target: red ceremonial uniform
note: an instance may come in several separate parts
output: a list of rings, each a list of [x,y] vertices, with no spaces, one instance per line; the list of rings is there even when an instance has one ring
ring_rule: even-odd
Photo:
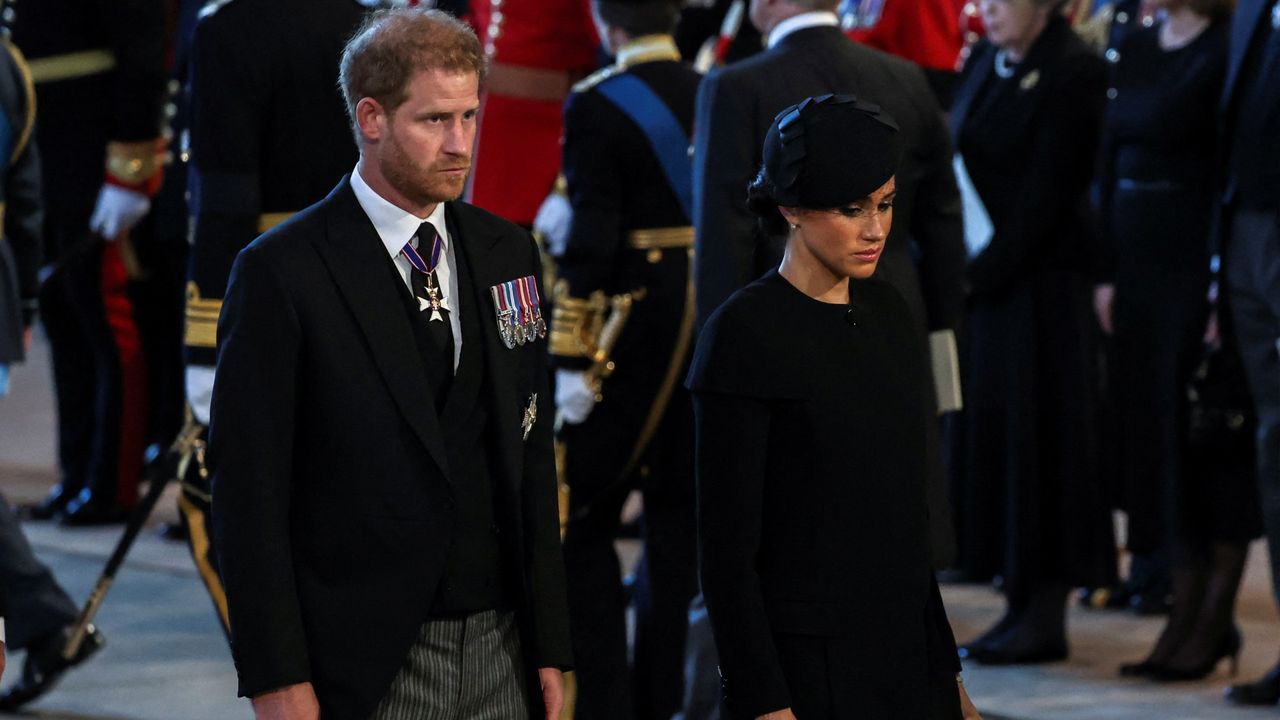
[[[964,41],[960,19],[965,0],[864,0],[862,5],[880,4],[878,21],[864,27],[856,27],[847,33],[852,39],[914,62],[926,69],[949,71],[955,71]]]
[[[518,224],[531,225],[541,203],[550,192],[560,169],[563,104],[574,83],[594,70],[598,64],[596,36],[590,13],[589,0],[482,0],[473,4],[472,21],[492,63],[484,94],[468,201]]]

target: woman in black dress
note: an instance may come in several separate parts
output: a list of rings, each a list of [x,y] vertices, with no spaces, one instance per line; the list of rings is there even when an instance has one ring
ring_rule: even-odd
[[[962,417],[961,459],[952,466],[960,476],[959,518],[961,566],[973,576],[1001,576],[1008,609],[999,623],[960,651],[964,657],[988,664],[1047,662],[1066,658],[1066,604],[1069,587],[1107,585],[1116,573],[1111,514],[1098,479],[1089,273],[1096,261],[1087,197],[1096,161],[1106,87],[1106,65],[1074,33],[1060,13],[1061,0],[990,0],[980,3],[988,38],[976,45],[964,71],[950,120],[959,150],[994,230],[984,248],[974,237],[968,271],[971,288],[965,322],[965,406]]]
[[[1225,77],[1231,0],[1151,0],[1166,16],[1159,25],[1132,33],[1118,48],[1104,134],[1100,186],[1106,282],[1095,289],[1095,305],[1102,328],[1114,336],[1116,374],[1112,382],[1121,416],[1119,444],[1125,507],[1129,514],[1128,549],[1137,556],[1163,553],[1172,558],[1174,601],[1169,621],[1146,661],[1121,667],[1121,674],[1183,680],[1206,675],[1223,655],[1235,655],[1241,643],[1233,625],[1234,604],[1249,541],[1262,532],[1246,438],[1244,458],[1217,457],[1210,467],[1189,467],[1186,386],[1204,355],[1203,333],[1209,309],[1210,243],[1217,158],[1217,106]]]
[[[925,355],[906,304],[889,284],[871,278],[892,220],[895,166],[899,152],[896,126],[875,106],[829,94],[783,110],[765,138],[763,170],[752,186],[750,203],[768,232],[788,237],[782,266],[735,294],[711,316],[700,337],[688,383],[695,396],[702,584],[720,656],[726,705],[733,719],[817,720],[855,717],[936,720],[976,716],[958,680],[955,646],[931,567],[925,485],[926,430],[933,417]]]

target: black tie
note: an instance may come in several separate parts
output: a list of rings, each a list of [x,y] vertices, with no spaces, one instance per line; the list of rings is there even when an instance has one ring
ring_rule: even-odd
[[[435,228],[429,223],[422,223],[417,234],[418,247],[429,254],[424,258],[415,251],[411,244],[407,244],[404,253],[412,265],[410,281],[417,304],[417,320],[427,339],[428,378],[435,392],[438,403],[443,401],[453,376],[455,348],[450,313],[444,306],[444,291],[440,284],[436,267],[443,258],[443,248],[437,249],[438,237]]]

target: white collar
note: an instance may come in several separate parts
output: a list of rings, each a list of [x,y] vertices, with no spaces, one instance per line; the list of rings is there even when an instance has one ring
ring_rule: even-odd
[[[839,17],[832,11],[810,11],[793,16],[777,24],[769,34],[767,46],[770,50],[777,45],[785,37],[799,30],[815,27],[822,27],[826,26],[839,27]]]
[[[420,218],[398,207],[380,195],[370,187],[360,174],[359,162],[351,174],[351,185],[358,202],[367,214],[391,258],[395,259],[400,253],[406,243],[411,241],[423,221],[430,222],[436,229],[447,249],[449,241],[446,229],[445,214],[445,202],[438,203],[432,213],[426,218]]]

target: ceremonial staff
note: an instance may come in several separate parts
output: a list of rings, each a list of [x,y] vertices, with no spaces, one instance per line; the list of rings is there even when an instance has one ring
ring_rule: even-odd
[[[184,477],[193,458],[204,446],[200,438],[203,428],[195,422],[188,407],[183,429],[164,455],[151,464],[144,479],[149,483],[148,491],[131,513],[123,534],[86,601],[62,651],[63,658],[69,662],[75,657],[92,626],[92,622],[111,587],[118,572],[137,537],[171,479]]]

